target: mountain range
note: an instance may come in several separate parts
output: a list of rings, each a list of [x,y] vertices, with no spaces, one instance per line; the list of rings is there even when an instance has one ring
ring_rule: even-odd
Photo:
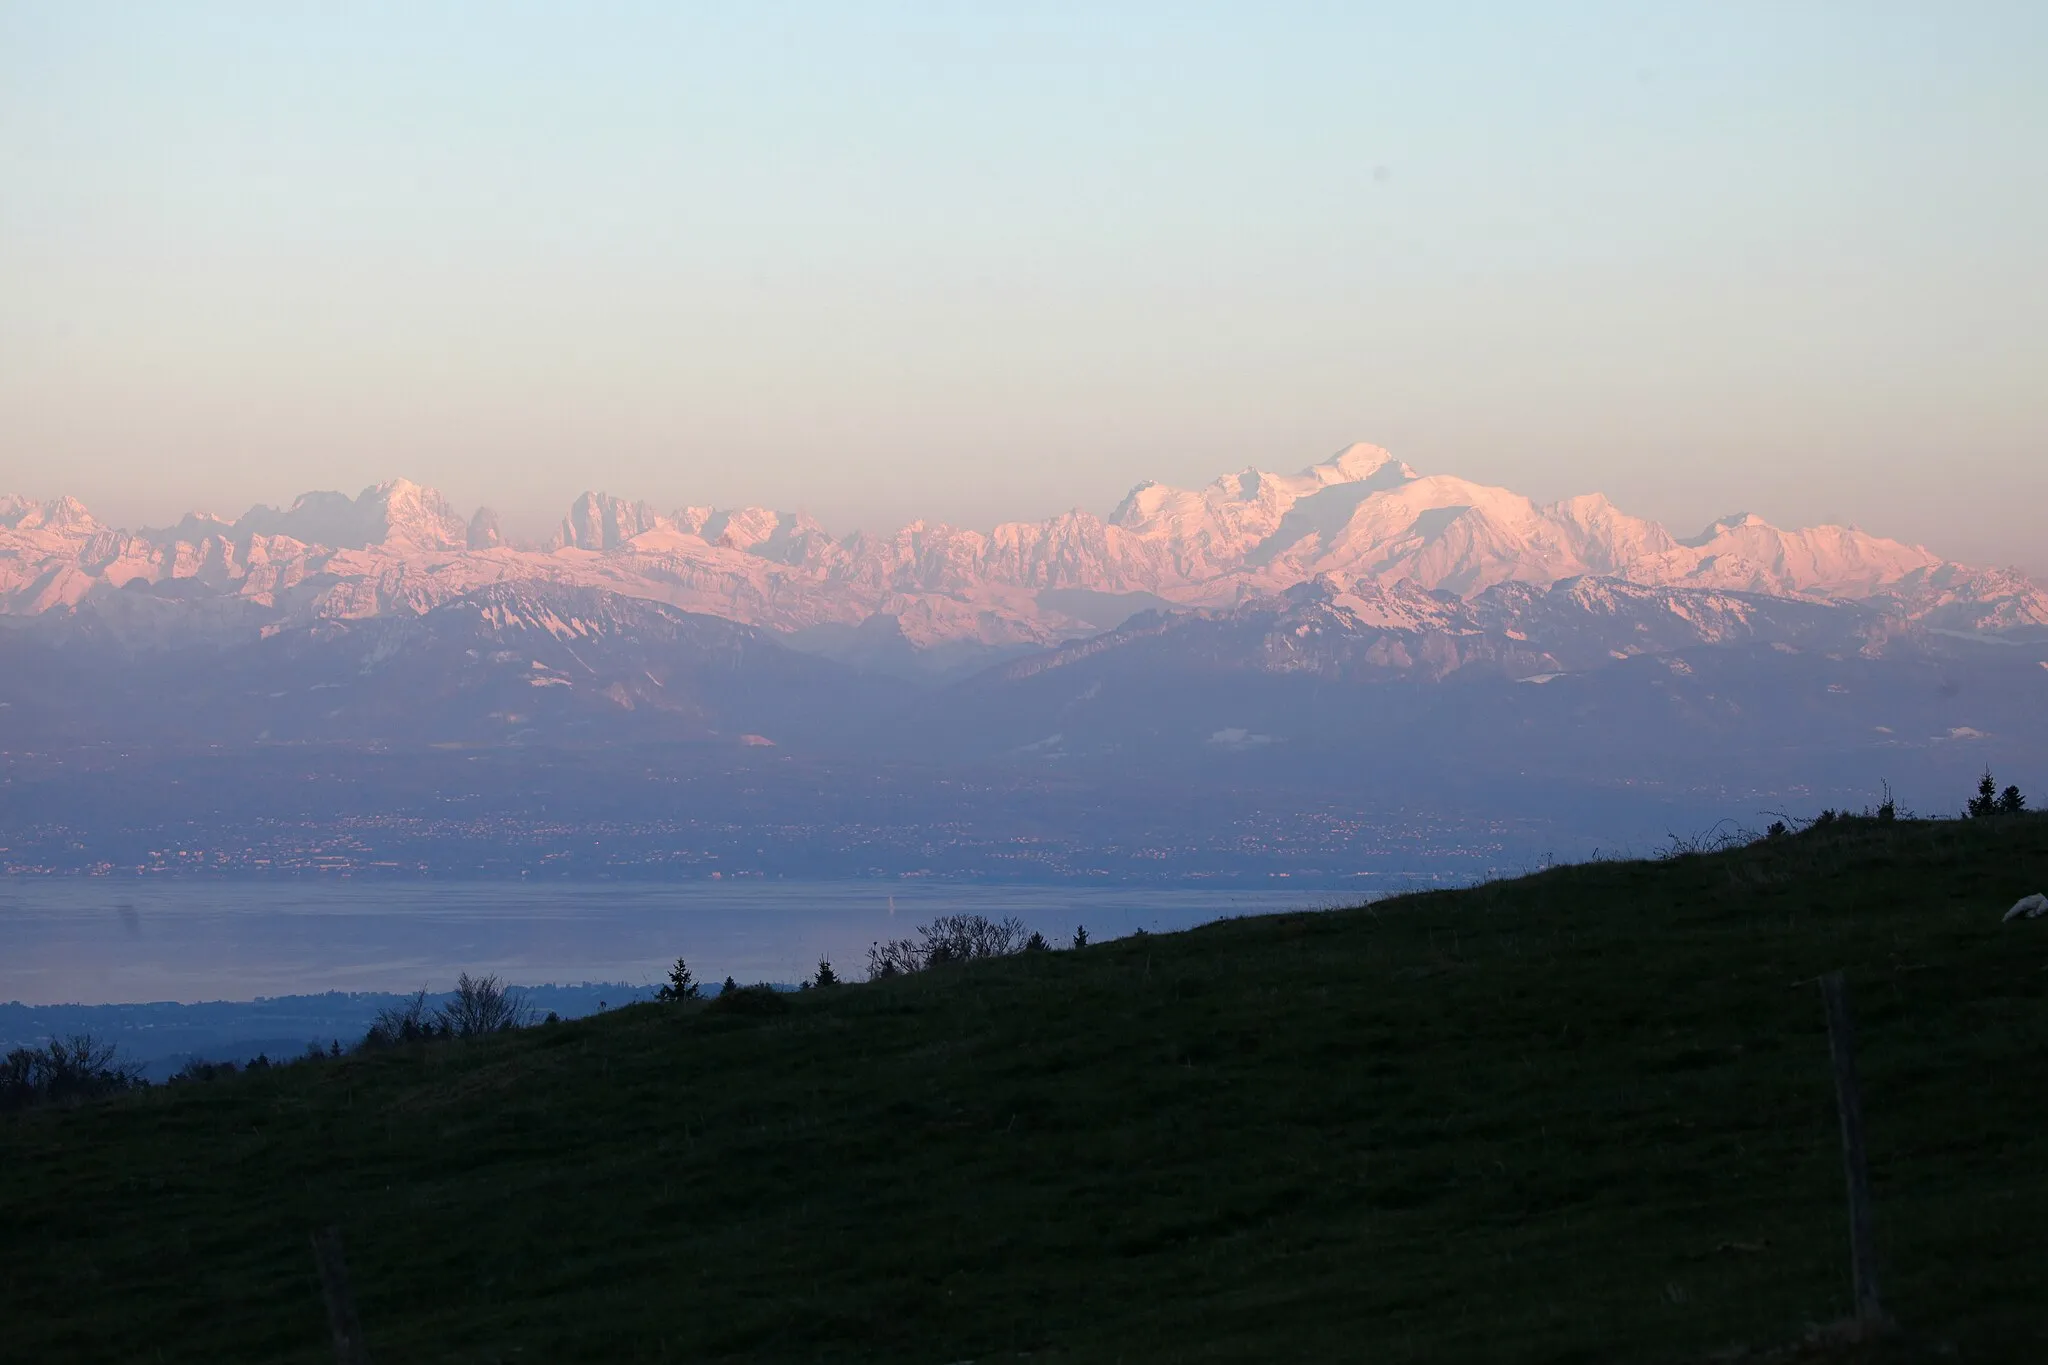
[[[362,619],[417,617],[497,584],[534,592],[599,591],[761,628],[801,649],[904,675],[952,674],[1097,634],[1144,610],[1231,611],[1313,583],[1351,612],[1460,630],[1543,599],[1523,593],[1585,578],[1676,594],[1658,600],[1680,616],[1717,593],[1838,605],[1928,629],[2004,636],[2048,629],[2048,594],[2017,571],[1970,566],[1847,526],[1781,530],[1752,515],[1729,516],[1684,539],[1591,493],[1550,504],[1448,475],[1422,475],[1380,448],[1358,444],[1290,476],[1247,468],[1194,490],[1142,483],[1104,518],[1078,510],[1038,522],[1008,522],[985,532],[914,521],[888,534],[834,537],[808,516],[762,508],[655,507],[594,491],[578,498],[547,545],[509,545],[488,508],[464,518],[437,491],[396,479],[358,494],[308,493],[284,510],[260,506],[231,521],[193,512],[172,527],[129,531],[102,526],[78,500],[0,497],[0,612],[148,646],[233,640]]]
[[[406,869],[471,875],[859,875],[1222,877],[1394,875],[1603,846],[1767,806],[1870,800],[1886,781],[1923,810],[1968,789],[1986,764],[2036,790],[2048,764],[2048,595],[2017,572],[1969,566],[1849,527],[1782,530],[1740,515],[1682,539],[1591,494],[1551,504],[1448,476],[1423,476],[1381,450],[1356,446],[1293,475],[1247,470],[1192,491],[1142,484],[1104,518],[1082,512],[980,532],[914,522],[886,536],[833,536],[801,514],[688,507],[668,512],[594,492],[578,498],[549,545],[510,545],[488,510],[464,516],[435,491],[404,482],[133,532],[104,527],[75,499],[0,502],[0,868]]]

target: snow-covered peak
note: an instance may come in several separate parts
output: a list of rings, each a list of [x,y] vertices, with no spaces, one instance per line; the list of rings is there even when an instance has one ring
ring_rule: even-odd
[[[715,545],[740,551],[777,563],[821,569],[843,561],[843,549],[818,521],[803,513],[779,512],[762,507],[746,507],[710,514],[698,534]]]
[[[404,543],[423,549],[467,549],[469,523],[458,515],[441,492],[400,478],[368,488],[357,500],[357,508],[366,530],[381,522],[381,534],[368,544]]]
[[[176,526],[141,533],[147,540],[160,545],[197,544],[216,536],[244,547],[256,536],[289,538],[304,545],[331,549],[358,550],[387,545],[396,550],[463,550],[469,546],[470,526],[438,491],[402,478],[367,487],[355,499],[334,490],[303,493],[285,510],[259,504],[231,523],[206,514],[190,513]]]
[[[1302,476],[1315,479],[1324,484],[1356,483],[1369,480],[1390,481],[1387,476],[1391,474],[1394,480],[1416,478],[1415,471],[1382,447],[1360,442],[1351,445],[1331,459],[1311,466],[1302,471]]]
[[[1619,573],[1625,565],[1672,550],[1678,544],[1660,524],[1622,512],[1604,494],[1592,493],[1561,500],[1542,509],[1544,516],[1564,530],[1579,557],[1596,573]]]
[[[70,496],[60,496],[39,503],[15,494],[0,495],[0,526],[21,532],[36,531],[89,535],[102,528],[82,502]]]
[[[560,539],[564,546],[601,552],[621,550],[637,536],[672,525],[645,502],[633,502],[601,492],[586,491],[572,505],[561,526]]]
[[[1785,532],[1751,513],[1721,518],[1700,535],[1677,543],[1669,552],[1648,555],[1626,569],[1629,576],[1648,581],[1790,595],[1863,598],[1919,572],[1935,568],[1944,562],[1925,548],[1870,535],[1852,527],[1820,526]]]
[[[1317,608],[1383,624],[1441,610],[1401,592],[1476,595],[1517,584],[1537,590],[1589,576],[1659,588],[1869,601],[1886,611],[1956,629],[2006,630],[2048,623],[2048,595],[2024,578],[1951,564],[1923,549],[1840,526],[1783,531],[1752,515],[1725,517],[1686,542],[1594,492],[1542,505],[1518,493],[1445,474],[1421,475],[1380,447],[1357,444],[1288,475],[1249,467],[1193,489],[1141,482],[1105,520],[1081,511],[975,531],[915,519],[895,529],[837,539],[808,516],[761,507],[684,507],[663,515],[647,503],[590,491],[570,506],[554,553],[511,548],[487,510],[463,521],[434,490],[397,479],[352,496],[309,492],[283,510],[259,506],[235,521],[191,514],[175,527],[133,535],[102,529],[76,500],[0,497],[0,612],[49,612],[131,584],[188,584],[180,592],[234,594],[273,620],[311,620],[423,611],[503,579],[583,585],[780,629],[849,625],[885,613],[920,646],[961,639],[1003,645],[1068,639],[1081,622],[1059,605],[1074,592],[1208,610],[1273,596],[1323,576],[1348,596]]]
[[[1148,482],[1133,489],[1111,515],[1108,523],[1141,541],[1157,546],[1179,575],[1198,579],[1226,571],[1273,552],[1269,542],[1299,503],[1337,489],[1350,506],[1372,492],[1399,487],[1416,479],[1416,472],[1380,447],[1358,443],[1291,476],[1250,468],[1220,477],[1197,492]]]
[[[704,526],[703,534],[706,539],[729,548],[747,550],[773,536],[783,520],[782,515],[768,508],[755,506],[732,509],[715,514]]]
[[[1748,530],[1772,530],[1768,523],[1754,513],[1740,512],[1716,519],[1697,535],[1676,542],[1688,548],[1701,548],[1730,533]]]

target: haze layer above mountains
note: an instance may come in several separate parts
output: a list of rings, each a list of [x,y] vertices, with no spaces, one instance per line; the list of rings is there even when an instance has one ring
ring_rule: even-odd
[[[1835,525],[1784,532],[1752,516],[1730,516],[1685,539],[1591,494],[1548,504],[1448,475],[1422,476],[1380,448],[1359,444],[1291,476],[1247,469],[1195,490],[1140,484],[1105,518],[1079,511],[982,532],[914,521],[887,535],[833,537],[809,517],[755,507],[659,509],[595,491],[574,502],[551,545],[508,546],[487,508],[465,519],[436,491],[398,479],[349,496],[309,493],[285,510],[257,507],[233,522],[195,514],[168,528],[130,532],[101,526],[77,500],[0,498],[0,609],[11,615],[82,621],[137,645],[227,638],[368,617],[416,615],[494,584],[598,589],[765,628],[811,650],[908,672],[954,670],[1097,633],[1146,608],[1228,611],[1312,582],[1385,625],[1412,616],[1416,593],[1472,597],[1504,583],[1547,587],[1587,575],[1648,587],[1863,604],[1872,613],[1937,629],[2000,633],[2048,626],[2048,595],[2016,571],[1956,564],[1924,549]]]

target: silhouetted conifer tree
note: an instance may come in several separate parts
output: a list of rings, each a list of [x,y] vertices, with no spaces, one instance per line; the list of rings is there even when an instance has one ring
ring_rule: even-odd
[[[657,991],[657,999],[665,1001],[678,1001],[700,998],[701,989],[687,966],[685,959],[678,957],[669,973],[668,982]]]

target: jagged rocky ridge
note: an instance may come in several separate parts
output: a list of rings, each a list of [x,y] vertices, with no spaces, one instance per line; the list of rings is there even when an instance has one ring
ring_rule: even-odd
[[[981,532],[915,521],[887,535],[834,537],[806,516],[754,508],[685,507],[669,512],[593,491],[578,498],[550,546],[510,547],[487,508],[465,520],[436,492],[400,479],[348,496],[310,493],[285,510],[259,507],[232,521],[194,514],[172,527],[131,533],[101,526],[77,500],[0,498],[0,609],[155,644],[285,629],[325,621],[416,616],[498,582],[539,590],[598,589],[781,632],[806,646],[851,657],[984,659],[1089,636],[1143,608],[1226,610],[1312,584],[1376,610],[1441,613],[1442,593],[1469,602],[1464,611],[1534,610],[1541,598],[1501,591],[1591,578],[1680,593],[1737,593],[1817,603],[1853,601],[1868,612],[1937,629],[2003,633],[2048,628],[2048,595],[2016,571],[1958,565],[1924,549],[1838,526],[1783,531],[1752,516],[1727,517],[1685,540],[1592,494],[1549,504],[1447,475],[1421,475],[1379,448],[1360,445],[1290,476],[1249,469],[1193,490],[1141,484],[1106,519],[1081,511]]]

